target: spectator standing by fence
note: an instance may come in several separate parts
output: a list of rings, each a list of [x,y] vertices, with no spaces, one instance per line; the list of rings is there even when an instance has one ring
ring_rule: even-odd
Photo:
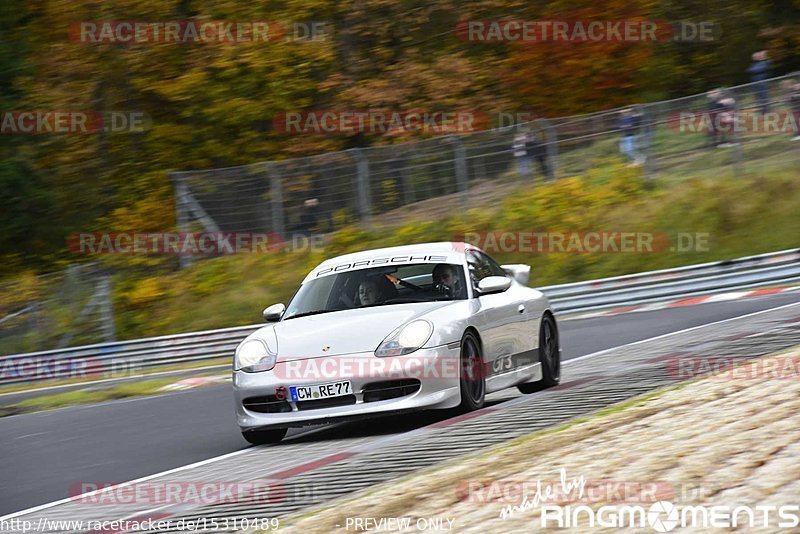
[[[310,198],[305,200],[301,211],[297,228],[299,233],[305,236],[311,235],[317,228],[319,221],[319,200],[316,198]]]
[[[722,148],[735,146],[737,144],[735,129],[736,125],[735,121],[736,117],[736,100],[731,96],[721,95],[719,102],[719,117],[716,124],[722,134],[716,139],[720,142],[716,146]]]
[[[527,180],[531,178],[530,161],[530,155],[528,152],[528,138],[526,132],[520,132],[515,135],[512,147],[513,153],[516,160],[518,174],[523,180]]]
[[[733,97],[725,95],[724,90],[716,89],[708,92],[706,96],[708,109],[708,142],[706,146],[719,148],[732,147],[735,143],[735,137],[734,132],[736,108],[736,102]]]
[[[645,161],[645,156],[638,151],[639,136],[642,120],[642,114],[632,109],[628,108],[621,111],[618,118],[617,126],[622,132],[622,136],[620,140],[620,152],[628,158],[631,165],[642,165]]]
[[[536,160],[542,173],[543,178],[545,181],[549,181],[553,179],[552,172],[548,159],[547,146],[545,140],[541,137],[542,133],[535,131],[529,131],[526,136],[526,151],[529,156]]]
[[[768,83],[766,80],[770,77],[772,66],[768,56],[767,52],[762,50],[754,53],[752,56],[752,62],[747,71],[754,86],[755,94],[759,104],[762,113],[766,113],[769,108],[769,98]]]
[[[719,115],[722,108],[720,101],[721,92],[718,90],[711,90],[706,93],[708,121],[708,142],[706,146],[711,147],[717,147],[719,144],[720,131],[718,127]]]

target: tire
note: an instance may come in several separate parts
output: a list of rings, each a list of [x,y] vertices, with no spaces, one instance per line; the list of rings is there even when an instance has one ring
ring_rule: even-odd
[[[248,431],[242,432],[243,438],[250,443],[255,445],[272,444],[280,442],[286,435],[288,431],[287,427],[279,429],[260,430],[252,431]]]
[[[458,412],[467,412],[479,409],[484,406],[486,389],[485,380],[486,375],[480,342],[475,334],[471,331],[467,331],[464,335],[461,342],[460,369],[460,384],[461,402],[458,408]]]
[[[560,357],[558,331],[555,320],[551,314],[545,314],[542,319],[540,327],[539,338],[539,362],[540,360],[543,375],[541,381],[525,383],[518,385],[518,389],[524,394],[528,394],[543,390],[550,387],[558,385],[560,381]]]

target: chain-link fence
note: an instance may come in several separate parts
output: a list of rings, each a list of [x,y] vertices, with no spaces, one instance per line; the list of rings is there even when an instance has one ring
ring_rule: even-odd
[[[175,172],[171,175],[176,188],[179,231],[274,232],[283,235],[299,231],[327,232],[357,219],[368,223],[373,218],[413,203],[458,193],[462,208],[473,204],[468,191],[480,182],[555,179],[585,174],[592,169],[618,161],[641,167],[647,179],[688,176],[716,176],[721,173],[738,174],[757,167],[796,168],[799,143],[791,143],[797,133],[798,101],[790,101],[792,80],[800,81],[798,74],[687,97],[569,117],[534,121],[465,134],[449,135],[413,142],[328,153],[314,156],[221,169]],[[779,121],[778,130],[754,117],[765,105]],[[533,141],[522,147],[517,138],[524,131]],[[786,130],[787,121],[794,121],[794,133]],[[731,123],[747,114],[751,116],[741,124]]]
[[[795,141],[800,104],[790,84],[800,82],[800,73],[704,94],[581,115],[534,121],[466,134],[444,136],[413,142],[322,154],[314,156],[228,168],[171,173],[176,192],[179,231],[240,232],[274,232],[283,236],[298,232],[326,233],[351,222],[390,218],[401,207],[450,195],[456,200],[440,205],[468,207],[486,201],[487,187],[496,184],[512,187],[517,183],[567,178],[620,163],[639,167],[649,180],[681,179],[694,176],[738,175],[748,170],[795,171],[800,165],[800,142]],[[52,275],[33,276],[0,285],[0,353],[7,354],[115,339],[109,276],[96,264],[83,264]],[[749,122],[731,132],[710,131],[707,122],[729,114],[756,112],[766,105],[778,120],[777,127]]]
[[[63,271],[45,275],[25,277],[0,285],[0,354],[10,354],[53,349],[75,345],[115,340],[115,334],[111,301],[111,284],[109,275],[96,264],[75,264]]]

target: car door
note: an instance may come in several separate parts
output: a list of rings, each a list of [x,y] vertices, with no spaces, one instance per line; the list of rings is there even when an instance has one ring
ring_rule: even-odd
[[[478,251],[470,250],[466,254],[470,277],[473,288],[480,305],[477,314],[483,326],[482,337],[484,349],[484,357],[487,365],[489,377],[504,373],[512,370],[514,366],[513,357],[519,350],[519,341],[515,339],[517,319],[514,314],[519,314],[518,307],[520,303],[510,296],[511,288],[504,292],[485,295],[478,295],[477,290],[478,283],[484,278],[491,276],[506,276],[505,272],[500,269],[500,274],[487,256]]]
[[[506,293],[508,300],[514,303],[514,312],[509,316],[510,326],[512,330],[512,336],[515,342],[514,347],[514,354],[518,356],[527,355],[533,357],[533,352],[538,345],[538,321],[544,310],[534,297],[530,288],[513,281],[511,286]],[[489,264],[494,276],[511,276],[492,258],[487,254],[483,253]],[[520,357],[519,362],[515,361],[515,367],[525,365],[525,358]]]

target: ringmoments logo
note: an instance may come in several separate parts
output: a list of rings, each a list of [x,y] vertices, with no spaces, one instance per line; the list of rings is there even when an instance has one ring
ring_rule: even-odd
[[[707,529],[735,529],[739,528],[760,529],[784,529],[795,528],[800,525],[800,506],[796,505],[773,506],[775,505],[740,506],[720,505],[708,506],[676,505],[669,501],[659,501],[647,507],[639,505],[604,506],[594,509],[585,505],[572,506],[542,505],[539,524],[540,528],[623,528],[642,529],[648,527],[659,533],[670,532],[677,528]]]
[[[539,509],[537,527],[542,529],[553,528],[565,529],[608,528],[650,529],[658,533],[670,532],[677,528],[691,528],[707,530],[713,528],[777,528],[784,529],[800,527],[800,505],[758,505],[754,506],[742,505],[677,505],[667,500],[659,500],[649,505],[643,496],[654,497],[664,495],[664,491],[654,491],[660,483],[642,486],[636,491],[636,505],[629,502],[592,507],[591,502],[598,502],[586,493],[590,486],[585,476],[568,477],[565,469],[561,469],[560,481],[554,482],[536,481],[533,492],[524,495],[519,505],[503,505],[499,515],[503,520],[523,512]],[[647,486],[646,492],[640,491]]]

